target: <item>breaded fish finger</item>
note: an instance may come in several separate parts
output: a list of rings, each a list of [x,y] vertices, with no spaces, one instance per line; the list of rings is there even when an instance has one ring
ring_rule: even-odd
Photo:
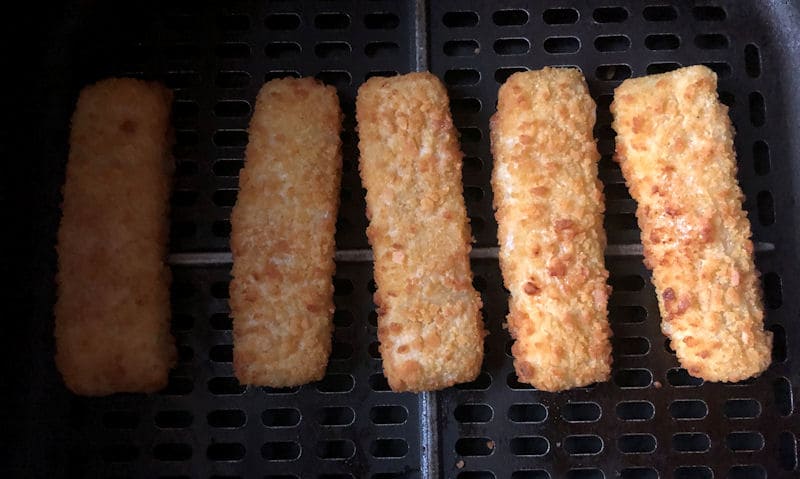
[[[167,385],[168,373],[177,358],[174,341],[170,333],[170,270],[165,263],[169,229],[168,208],[174,164],[170,154],[170,130],[171,92],[161,85],[132,79],[108,79],[82,89],[72,119],[69,154],[63,191],[62,218],[58,235],[58,296],[55,309],[56,363],[68,388],[75,393],[94,396],[122,392],[154,392]]]
[[[589,94],[585,80],[579,70],[546,68],[538,71],[522,72],[512,75],[499,90],[497,112],[491,120],[491,139],[494,164],[492,179],[500,252],[500,264],[505,284],[510,292],[508,327],[515,342],[512,349],[518,380],[546,391],[558,391],[609,379],[611,364],[610,328],[607,317],[608,273],[604,265],[605,234],[603,228],[604,201],[597,166],[599,156],[593,136],[595,105]]]
[[[476,378],[482,362],[484,334],[480,311],[482,301],[473,287],[469,259],[471,236],[462,193],[461,174],[462,156],[450,114],[447,93],[439,80],[429,73],[412,73],[398,77],[369,79],[359,90],[357,104],[361,177],[367,192],[368,237],[374,251],[376,285],[375,302],[378,307],[378,334],[385,375],[393,391],[418,391],[440,389]]]
[[[703,66],[693,66],[662,74],[627,80],[617,88],[611,109],[617,134],[616,156],[632,196],[638,203],[637,216],[640,227],[646,265],[653,270],[652,278],[657,292],[662,319],[662,331],[668,336],[682,366],[692,375],[710,381],[738,381],[764,372],[771,360],[772,333],[763,331],[763,308],[753,256],[750,223],[742,208],[743,194],[736,180],[737,171],[732,128],[726,108],[717,98],[715,73]]]
[[[235,374],[241,383],[275,387],[294,386],[321,379],[324,375],[331,349],[335,234],[342,163],[340,134],[342,127],[342,116],[336,90],[311,78],[273,80],[265,84],[259,93],[250,126],[245,165],[240,174],[239,194],[231,216],[231,247],[233,255],[233,279],[230,285],[230,305],[233,322]]]

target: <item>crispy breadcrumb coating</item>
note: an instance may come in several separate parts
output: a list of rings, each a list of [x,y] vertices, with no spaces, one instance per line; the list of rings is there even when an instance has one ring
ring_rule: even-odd
[[[231,247],[234,261],[230,291],[230,303],[233,322],[235,373],[240,383],[274,387],[294,386],[321,379],[324,375],[331,349],[335,234],[342,163],[340,134],[342,127],[342,116],[336,90],[311,78],[273,80],[264,85],[259,93],[250,126],[245,165],[240,175],[240,190],[231,217]]]
[[[63,214],[58,235],[58,295],[55,310],[56,364],[68,388],[78,394],[96,396],[122,392],[154,392],[167,385],[168,373],[177,358],[174,341],[170,333],[170,271],[165,263],[169,230],[168,207],[174,163],[170,155],[170,130],[171,92],[159,84],[121,78],[104,80],[82,89],[72,119],[69,156],[63,193]]]
[[[627,80],[617,88],[611,109],[617,134],[616,156],[632,196],[638,203],[637,216],[640,227],[646,265],[651,268],[662,317],[662,330],[668,336],[681,364],[691,375],[710,381],[734,382],[760,374],[770,365],[772,334],[763,330],[763,308],[753,256],[750,223],[742,208],[743,194],[737,183],[733,133],[726,106],[718,102],[716,74],[704,66],[693,66],[662,74]]]
[[[413,73],[397,77],[369,79],[359,90],[357,101],[361,177],[367,192],[368,237],[374,250],[377,291],[374,296],[378,311],[378,333],[385,374],[393,391],[418,391],[440,389],[476,378],[482,364],[484,331],[480,313],[481,299],[473,287],[469,259],[471,236],[462,193],[461,174],[462,155],[450,114],[447,93],[439,80],[429,73]]]
[[[608,273],[604,265],[605,234],[603,228],[604,201],[597,165],[599,158],[593,134],[595,107],[581,73],[575,69],[547,69],[513,74],[499,90],[497,112],[491,120],[491,136],[494,165],[492,179],[500,252],[500,264],[506,286],[510,292],[508,327],[515,341],[512,350],[516,372],[520,382],[529,383],[541,390],[558,391],[609,379],[611,364],[610,328],[607,317]]]

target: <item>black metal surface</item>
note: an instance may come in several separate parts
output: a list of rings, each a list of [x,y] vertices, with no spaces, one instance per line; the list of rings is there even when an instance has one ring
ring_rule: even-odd
[[[30,179],[36,262],[28,278],[33,311],[27,311],[17,361],[25,365],[12,382],[22,406],[10,423],[22,434],[13,442],[12,472],[28,477],[416,477],[423,475],[466,478],[515,477],[796,477],[800,418],[793,401],[800,393],[798,269],[797,191],[800,186],[800,142],[793,133],[800,116],[797,6],[780,2],[723,4],[612,2],[435,1],[423,6],[414,2],[168,2],[128,6],[86,2],[68,8],[49,34],[50,46],[41,77],[41,124]],[[474,259],[475,285],[482,292],[488,330],[484,371],[477,381],[425,397],[387,392],[378,358],[370,263],[339,263],[336,278],[335,348],[325,381],[293,390],[242,388],[232,379],[230,323],[226,301],[229,266],[174,267],[173,327],[181,356],[167,390],[157,395],[120,395],[99,399],[77,398],[65,391],[52,364],[53,249],[69,119],[79,88],[110,74],[159,79],[175,89],[176,173],[172,228],[172,252],[225,251],[252,101],[264,80],[288,74],[316,76],[338,88],[345,115],[343,186],[337,245],[340,249],[366,248],[363,192],[358,177],[353,108],[356,89],[369,75],[429,68],[447,83],[465,154],[464,192],[478,247],[495,245],[496,226],[491,209],[488,124],[500,82],[516,69],[571,64],[582,68],[598,105],[597,134],[607,201],[606,227],[611,244],[638,243],[633,203],[610,156],[614,146],[608,107],[614,87],[624,78],[695,63],[709,63],[720,75],[720,91],[736,126],[740,175],[756,240],[776,245],[756,258],[764,280],[768,328],[775,333],[774,363],[762,377],[738,385],[700,384],[680,370],[659,329],[656,299],[640,257],[608,257],[614,291],[610,304],[615,360],[612,382],[558,394],[541,393],[516,383],[504,324],[507,298],[495,259]],[[436,428],[422,428],[432,411]],[[418,40],[427,51],[414,51]]]

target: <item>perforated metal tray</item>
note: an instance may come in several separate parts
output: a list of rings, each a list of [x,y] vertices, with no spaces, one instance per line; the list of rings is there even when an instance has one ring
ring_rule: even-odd
[[[157,2],[147,5],[80,1],[52,14],[41,75],[40,135],[30,179],[36,260],[29,286],[35,309],[25,318],[18,358],[26,366],[15,373],[20,410],[12,421],[11,472],[30,477],[294,477],[623,478],[797,477],[800,419],[793,402],[800,386],[800,316],[796,198],[800,179],[800,144],[796,136],[800,18],[796,2],[705,2],[547,1],[319,2]],[[160,79],[175,90],[176,180],[172,204],[173,328],[181,356],[167,389],[159,394],[85,399],[66,392],[53,366],[52,315],[55,235],[67,147],[68,120],[80,86],[111,74]],[[611,157],[614,135],[608,108],[613,90],[623,79],[697,63],[705,63],[718,72],[720,92],[735,122],[740,179],[754,231],[767,308],[766,326],[776,335],[772,367],[759,378],[739,384],[703,384],[680,369],[661,332],[655,295],[640,257],[634,204]],[[608,265],[614,290],[609,307],[614,336],[614,371],[610,382],[557,394],[541,393],[515,381],[508,334],[502,327],[508,303],[494,252],[496,229],[491,207],[488,125],[499,85],[513,71],[547,65],[580,66],[598,105],[597,135],[607,202]],[[428,68],[447,83],[463,149],[465,197],[476,242],[473,267],[488,330],[484,368],[477,381],[432,394],[396,394],[388,391],[377,350],[371,263],[365,234],[364,193],[357,174],[357,139],[354,130],[354,95],[365,78]],[[325,380],[295,389],[244,388],[231,376],[231,325],[227,307],[229,213],[234,203],[253,99],[264,80],[287,75],[312,75],[338,87],[345,115],[342,203],[338,227],[334,349]]]

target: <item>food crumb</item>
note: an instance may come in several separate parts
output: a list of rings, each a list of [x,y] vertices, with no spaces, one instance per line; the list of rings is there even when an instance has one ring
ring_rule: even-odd
[[[455,465],[458,469],[462,469],[465,465],[464,461],[463,460],[459,460]]]
[[[661,382],[656,380],[656,381],[653,382],[653,386],[657,389],[660,389],[662,387],[662,383]]]
[[[494,449],[495,445],[494,441],[490,440],[486,443],[488,449]]]

